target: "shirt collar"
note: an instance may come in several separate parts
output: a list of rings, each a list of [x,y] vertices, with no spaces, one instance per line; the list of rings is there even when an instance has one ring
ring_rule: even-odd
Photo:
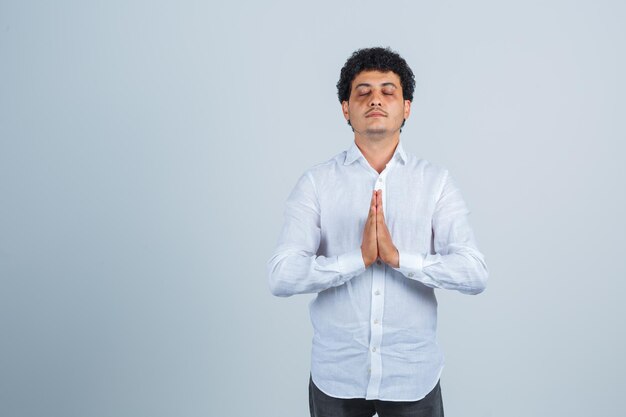
[[[347,150],[345,158],[344,165],[348,165],[361,158],[365,159],[362,153],[358,147],[355,141],[353,141],[349,149]],[[397,145],[394,153],[391,159],[399,159],[402,163],[406,163],[407,157],[406,153],[402,146],[402,141],[400,140]]]

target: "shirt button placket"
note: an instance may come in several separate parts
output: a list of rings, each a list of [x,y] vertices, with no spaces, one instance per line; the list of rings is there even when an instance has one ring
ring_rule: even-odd
[[[383,327],[382,323],[384,307],[384,297],[380,296],[384,290],[385,284],[386,266],[381,260],[377,260],[372,271],[372,289],[371,306],[370,329],[370,356],[369,381],[367,389],[366,398],[378,398],[382,374],[382,367],[381,346],[383,331]],[[387,194],[385,188],[385,181],[391,164],[388,165],[379,176],[375,183],[375,190],[382,190],[382,201],[384,214],[387,214]]]
[[[382,375],[382,368],[381,345],[383,332],[383,328],[381,320],[384,309],[384,297],[380,296],[385,285],[385,280],[386,266],[381,260],[377,260],[372,269],[372,289],[370,327],[370,356],[369,379],[367,390],[367,398],[378,398],[380,384]],[[380,189],[385,185],[380,177],[378,183],[382,185]],[[385,197],[383,191],[383,204]]]

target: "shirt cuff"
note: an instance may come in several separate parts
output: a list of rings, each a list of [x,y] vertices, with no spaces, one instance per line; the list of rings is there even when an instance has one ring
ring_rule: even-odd
[[[399,256],[399,267],[394,269],[400,272],[407,277],[412,279],[416,279],[424,275],[423,270],[424,259],[424,255],[417,253],[410,253],[406,251],[402,250],[398,250]]]
[[[357,274],[362,272],[366,270],[362,254],[361,248],[339,255],[338,258],[339,269],[342,276],[349,276]]]

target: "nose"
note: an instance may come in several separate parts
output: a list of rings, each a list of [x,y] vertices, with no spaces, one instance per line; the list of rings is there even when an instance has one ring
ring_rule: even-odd
[[[382,105],[382,100],[381,102],[380,96],[378,92],[374,92],[372,95],[372,96],[371,100],[369,104],[371,107],[380,106]]]

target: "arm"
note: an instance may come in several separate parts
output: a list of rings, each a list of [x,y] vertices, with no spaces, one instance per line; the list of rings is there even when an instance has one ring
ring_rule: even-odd
[[[319,205],[313,182],[309,175],[305,172],[300,178],[288,198],[285,206],[283,227],[275,250],[267,264],[270,290],[273,295],[285,297],[301,293],[316,293],[332,287],[341,285],[353,277],[363,272],[365,268],[361,247],[334,257],[316,256],[321,237]]]
[[[455,290],[467,294],[477,294],[484,291],[488,277],[488,270],[483,256],[477,247],[474,235],[468,220],[469,210],[454,180],[446,170],[442,191],[432,218],[433,245],[435,254],[428,254],[415,253],[398,249],[399,255],[399,267],[395,268],[408,278],[416,280],[430,287]]]

